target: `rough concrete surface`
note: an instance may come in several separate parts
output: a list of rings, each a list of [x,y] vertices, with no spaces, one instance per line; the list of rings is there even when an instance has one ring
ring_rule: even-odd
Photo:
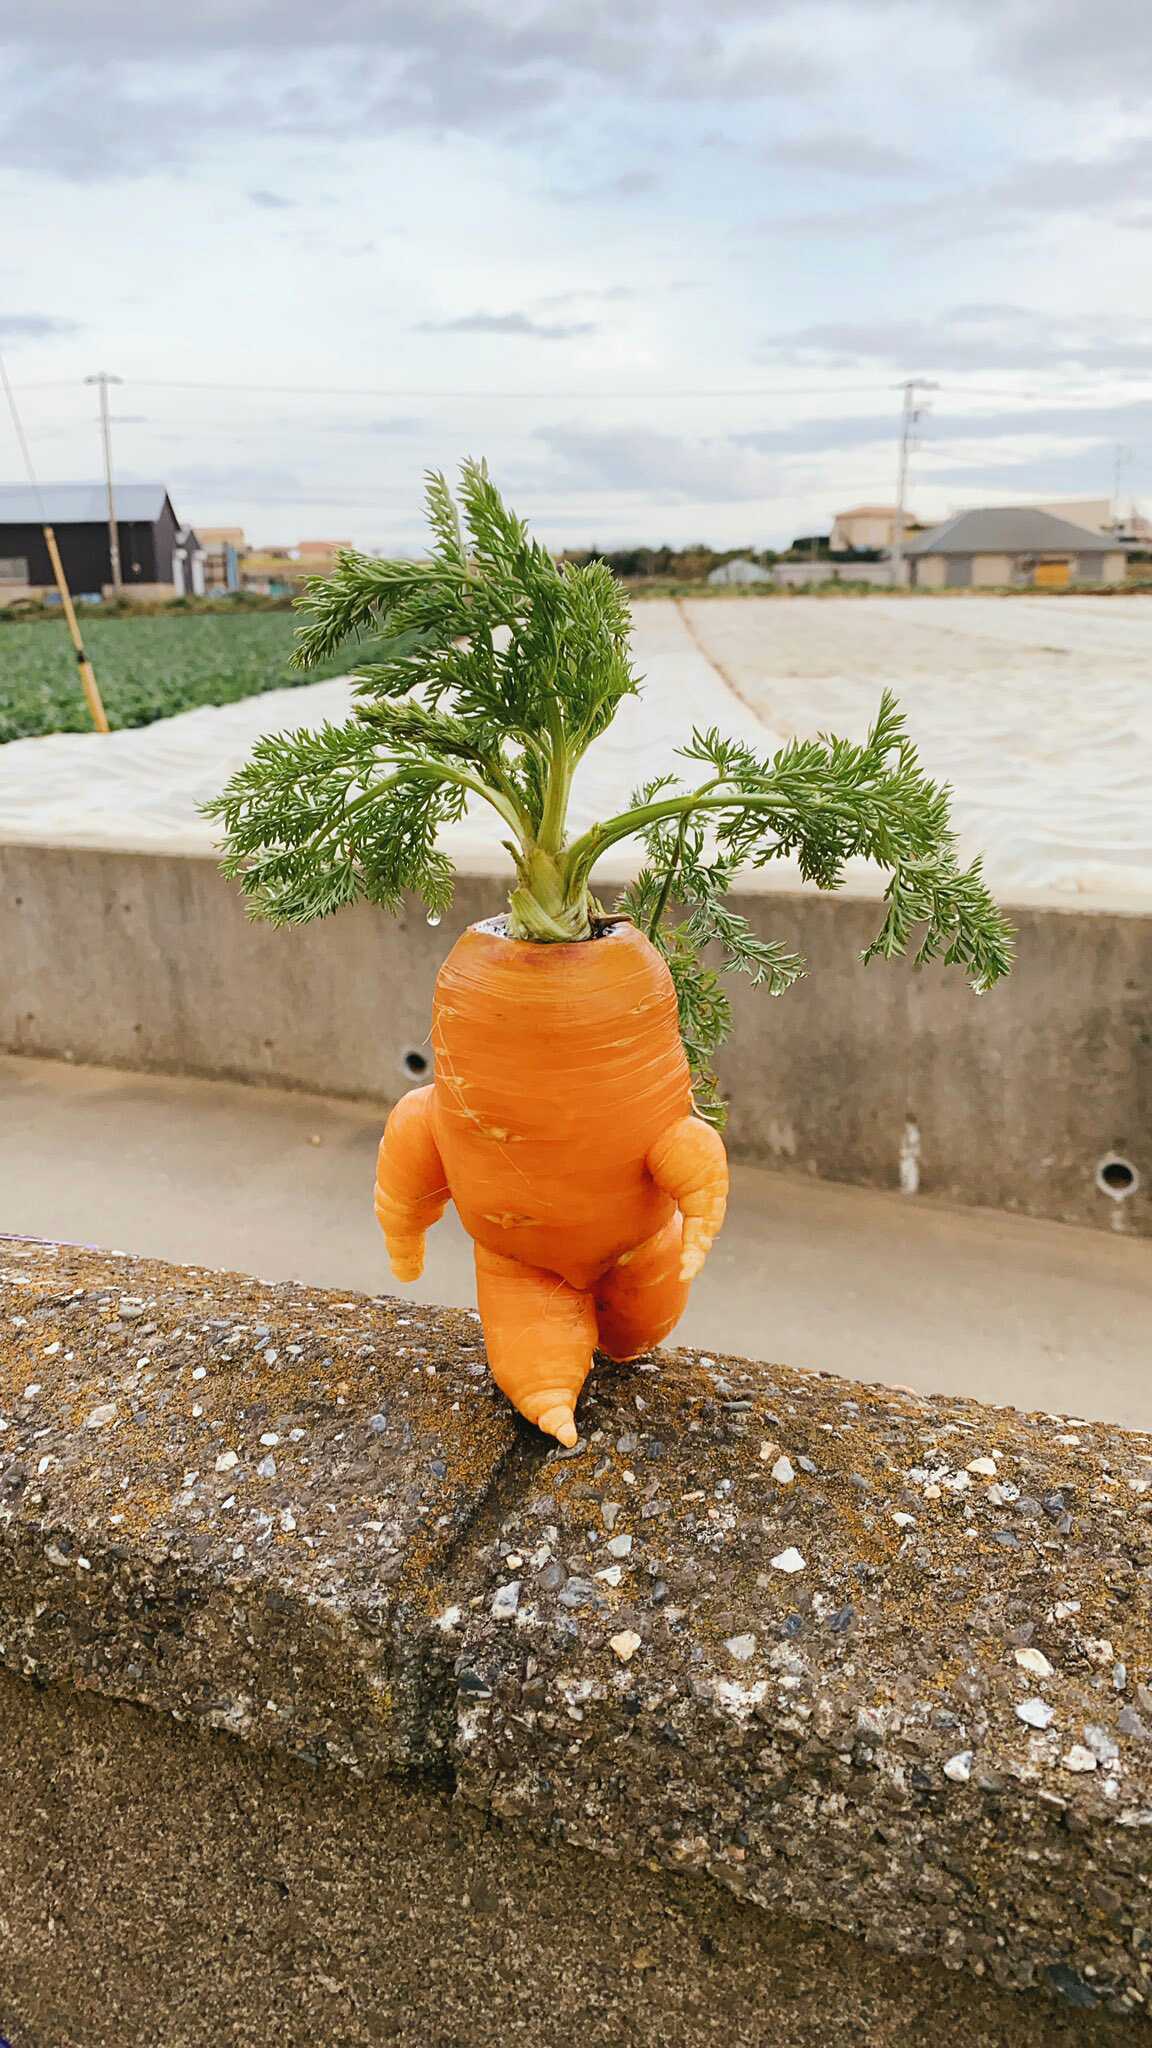
[[[891,1959],[825,1929],[762,1913],[695,1879],[552,1847],[454,1806],[446,1788],[396,1779],[367,1785],[60,1686],[44,1690],[0,1673],[0,1719],[5,1761],[0,1804],[0,2029],[16,2048],[449,2048],[726,2048],[946,2048],[1104,2048],[1148,2038],[1143,2023],[1014,1995],[923,1961]]]
[[[770,1950],[781,1915],[1012,1989],[1042,1989],[1087,2028],[1104,2016],[1143,2016],[1152,1982],[1152,1438],[685,1352],[594,1374],[575,1452],[563,1454],[514,1418],[488,1384],[472,1317],[9,1239],[0,1262],[0,1661],[26,1681],[104,1695],[227,1734],[243,1754],[369,1794],[401,1770],[454,1795],[458,1826],[499,1818],[517,1843],[593,1852],[604,1889],[587,1909],[601,1917],[618,1878],[667,1871],[758,1914]],[[123,1872],[147,1919],[152,1880]],[[2,1967],[30,1967],[27,1928]],[[232,1942],[212,1926],[227,1969]]]
[[[1011,980],[977,1001],[958,970],[860,962],[880,918],[877,903],[847,894],[739,889],[732,900],[762,935],[781,940],[809,962],[810,976],[777,1002],[733,977],[734,1031],[718,1065],[730,1102],[733,1151],[756,1162],[837,1180],[894,1189],[911,1148],[922,1189],[954,1201],[1147,1234],[1152,1227],[1147,1139],[1152,1113],[1152,918],[1119,910],[1018,906],[1019,960]],[[435,972],[459,930],[499,906],[505,883],[474,872],[460,877],[455,907],[433,931],[416,905],[394,920],[368,905],[290,932],[252,925],[239,892],[207,858],[0,843],[0,1047],[25,1054],[227,1078],[388,1100],[408,1085],[403,1056],[426,1045]],[[1117,1152],[1140,1177],[1120,1204],[1096,1186],[1098,1164]]]
[[[938,1200],[836,1186],[811,1177],[736,1164],[726,1225],[693,1289],[677,1340],[765,1358],[1031,1407],[1072,1409],[1134,1427],[1152,1427],[1152,1264],[1143,1241],[989,1211],[960,1211]],[[0,1056],[0,1229],[133,1248],[141,1254],[371,1292],[390,1282],[370,1198],[382,1118],[380,1106],[224,1083]],[[476,1299],[472,1246],[451,1209],[428,1238],[426,1272],[405,1299],[468,1308]]]

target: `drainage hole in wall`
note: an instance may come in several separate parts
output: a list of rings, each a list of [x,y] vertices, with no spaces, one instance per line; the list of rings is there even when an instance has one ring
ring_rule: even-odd
[[[1111,1154],[1101,1159],[1096,1170],[1096,1186],[1115,1201],[1123,1200],[1134,1192],[1139,1185],[1139,1174],[1131,1163],[1119,1155]]]
[[[419,1048],[408,1048],[403,1053],[401,1063],[404,1072],[412,1078],[417,1079],[426,1075],[431,1067],[428,1055]]]

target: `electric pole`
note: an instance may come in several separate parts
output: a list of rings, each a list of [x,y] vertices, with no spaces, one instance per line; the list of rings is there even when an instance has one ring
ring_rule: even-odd
[[[897,503],[891,556],[892,570],[891,581],[894,588],[902,587],[904,572],[904,539],[908,462],[915,428],[924,408],[917,403],[916,392],[939,390],[939,384],[923,378],[906,379],[900,387],[903,393],[898,465]]]
[[[1131,449],[1120,442],[1115,446],[1114,463],[1112,513],[1114,528],[1119,529],[1123,524],[1123,516],[1121,504],[1121,496],[1124,472],[1131,457]]]
[[[86,378],[85,383],[99,386],[100,396],[100,414],[103,446],[110,550],[111,577],[114,594],[118,597],[122,589],[122,576],[113,482],[108,394],[110,385],[122,385],[123,379],[108,372],[100,372]]]

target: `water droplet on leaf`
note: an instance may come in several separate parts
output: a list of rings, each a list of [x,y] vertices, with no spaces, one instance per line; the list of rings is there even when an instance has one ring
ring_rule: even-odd
[[[441,921],[441,914],[436,911],[429,911],[426,921],[429,927],[436,927],[440,925]]]

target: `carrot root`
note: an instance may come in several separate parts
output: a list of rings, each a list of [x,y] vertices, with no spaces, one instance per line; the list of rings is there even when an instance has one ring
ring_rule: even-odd
[[[621,1363],[657,1347],[681,1319],[691,1287],[681,1274],[683,1224],[677,1213],[662,1230],[617,1262],[595,1289],[600,1351]]]
[[[388,1118],[378,1157],[376,1208],[396,1280],[414,1281],[423,1269],[425,1233],[452,1199],[475,1246],[478,1303],[492,1376],[521,1416],[567,1447],[577,1443],[576,1407],[597,1347],[619,1361],[650,1351],[671,1333],[724,1217],[728,1177],[723,1142],[691,1111],[691,1089],[669,968],[641,931],[624,923],[594,942],[539,944],[511,941],[478,925],[463,934],[440,970],[433,1020],[437,1081],[402,1098]]]

